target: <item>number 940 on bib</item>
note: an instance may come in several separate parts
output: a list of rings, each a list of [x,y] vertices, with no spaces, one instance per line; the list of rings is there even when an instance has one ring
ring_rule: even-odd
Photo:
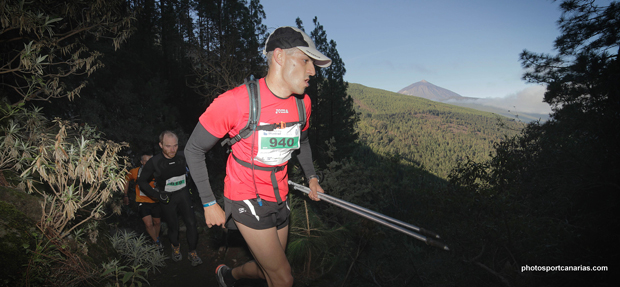
[[[299,148],[299,137],[261,137],[260,149],[295,149]]]

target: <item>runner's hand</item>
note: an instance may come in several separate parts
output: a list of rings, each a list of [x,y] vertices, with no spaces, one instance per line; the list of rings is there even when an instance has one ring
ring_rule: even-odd
[[[208,228],[210,228],[213,226],[217,225],[223,227],[224,227],[225,219],[225,213],[222,209],[219,204],[215,204],[207,207],[204,207],[204,214],[206,223]]]
[[[319,183],[317,178],[311,178],[309,182],[310,193],[309,194],[309,198],[315,201],[320,201],[320,199],[317,192],[324,193],[324,191],[321,187]]]

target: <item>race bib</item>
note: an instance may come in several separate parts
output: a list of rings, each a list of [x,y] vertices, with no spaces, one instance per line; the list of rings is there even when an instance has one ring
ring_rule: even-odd
[[[185,174],[182,175],[170,178],[166,181],[164,189],[165,192],[173,192],[181,189],[185,187],[186,185],[186,181]]]
[[[295,125],[281,129],[276,129],[272,131],[259,131],[258,136],[258,152],[255,158],[255,160],[268,165],[279,165],[288,161],[291,157],[292,152],[300,147],[300,124],[295,124]],[[261,125],[265,125],[263,122]]]

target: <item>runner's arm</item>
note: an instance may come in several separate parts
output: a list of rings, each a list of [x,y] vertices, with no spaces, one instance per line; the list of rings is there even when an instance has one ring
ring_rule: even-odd
[[[309,140],[308,134],[308,130],[306,130],[301,132],[300,141],[300,150],[297,156],[299,162],[304,172],[306,178],[316,174],[313,163],[312,157],[312,153]]]
[[[185,157],[193,180],[198,190],[202,203],[208,203],[214,201],[215,197],[209,182],[208,170],[205,161],[205,154],[218,142],[219,138],[215,137],[204,128],[201,123],[198,123],[191,135],[185,147]]]
[[[205,161],[205,153],[209,150],[216,144],[219,139],[207,131],[199,121],[186,144],[185,153],[186,161],[199,193],[203,205],[206,225],[209,228],[216,225],[224,227],[225,221],[225,213],[218,203],[210,204],[216,200],[209,182],[208,172]]]
[[[304,130],[306,131],[302,131],[300,138],[300,151],[297,157],[304,172],[306,178],[310,178],[312,176],[316,176],[316,171],[315,171],[312,159],[312,153],[309,141],[308,134],[308,130]],[[309,188],[312,190],[309,194],[309,198],[318,202],[319,198],[317,192],[324,193],[324,191],[321,187],[318,182],[318,178],[315,177],[309,180]]]
[[[155,199],[159,199],[158,192],[151,187],[149,183],[153,177],[155,169],[154,167],[152,157],[143,167],[139,177],[138,176],[137,183],[142,191],[142,192],[151,198]]]

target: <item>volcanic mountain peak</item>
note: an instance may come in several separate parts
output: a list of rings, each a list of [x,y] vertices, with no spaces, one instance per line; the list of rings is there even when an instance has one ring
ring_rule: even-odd
[[[473,99],[471,98],[463,97],[458,94],[444,88],[435,85],[425,80],[421,80],[402,89],[397,93],[419,97],[441,102],[449,100],[458,100]]]

